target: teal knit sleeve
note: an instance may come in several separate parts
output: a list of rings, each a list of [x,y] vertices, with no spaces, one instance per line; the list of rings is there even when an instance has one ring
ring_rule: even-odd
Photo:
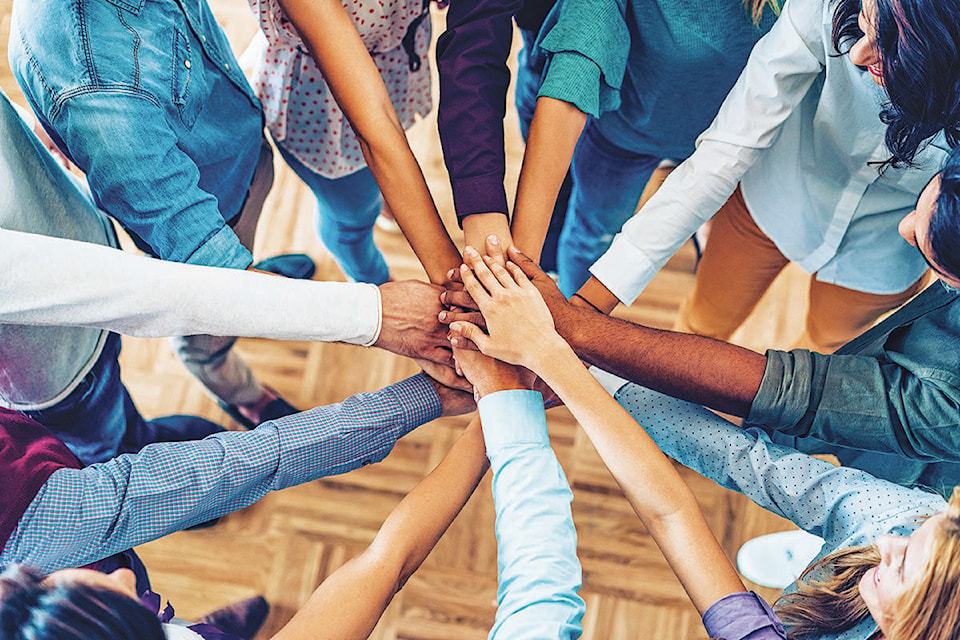
[[[631,40],[625,17],[627,0],[561,0],[550,13],[540,33],[537,45],[538,52],[546,56],[548,61],[539,95],[551,97],[573,103],[582,111],[594,116],[619,107],[620,101],[619,91],[624,77]]]

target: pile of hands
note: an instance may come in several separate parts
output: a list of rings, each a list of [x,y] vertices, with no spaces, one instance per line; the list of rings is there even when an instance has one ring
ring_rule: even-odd
[[[448,273],[448,281],[441,286],[415,281],[388,283],[380,287],[383,304],[383,324],[377,346],[414,358],[437,383],[446,416],[471,411],[475,401],[487,394],[506,389],[534,389],[541,392],[548,407],[559,401],[542,379],[557,360],[557,355],[571,349],[556,330],[555,320],[570,314],[573,309],[550,277],[513,246],[505,251],[495,236],[488,236],[482,253],[469,246],[464,251],[464,264]]]

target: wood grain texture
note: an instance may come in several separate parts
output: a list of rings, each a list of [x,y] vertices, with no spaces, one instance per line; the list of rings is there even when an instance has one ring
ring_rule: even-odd
[[[175,604],[179,616],[190,619],[235,600],[262,592],[273,607],[260,639],[266,639],[292,615],[324,577],[362,550],[399,499],[442,458],[466,421],[460,418],[437,420],[404,438],[384,463],[274,494],[207,530],[179,533],[139,548],[157,590]],[[681,640],[706,637],[695,610],[578,425],[563,408],[548,414],[552,443],[574,489],[573,513],[578,528],[587,608],[584,637],[599,640],[646,638]],[[496,546],[488,477],[421,569],[396,598],[371,637],[380,640],[480,640],[485,638],[496,611]],[[352,346],[242,339],[237,347],[261,378],[300,408],[336,402],[353,393],[375,389],[416,372],[414,363],[380,351]],[[176,413],[196,413],[236,428],[173,357],[166,340],[124,339],[123,376],[141,410],[148,416]],[[344,280],[344,276],[316,236],[312,196],[278,158],[277,178],[259,229],[255,254],[260,258],[288,251],[304,251],[318,261],[317,279]],[[786,522],[687,470],[682,471],[701,501],[711,525],[731,558],[742,542],[758,534],[791,528]],[[804,279],[798,270],[788,269],[734,339],[754,349],[789,345],[797,334],[805,306]],[[617,311],[622,317],[659,327],[671,327],[678,305],[691,287],[694,262],[692,247],[685,246],[631,308]],[[460,242],[433,113],[411,129],[410,139],[450,232]],[[244,0],[211,0],[236,49],[241,51],[257,27]],[[396,279],[423,278],[423,272],[402,236],[376,231],[376,238]],[[514,112],[507,118],[508,191],[511,201],[523,148]],[[0,85],[14,100],[23,101],[4,58],[0,66]],[[8,35],[11,0],[0,0],[0,39]],[[434,14],[434,35],[443,30],[443,13]],[[766,598],[776,596],[771,590],[760,590]]]

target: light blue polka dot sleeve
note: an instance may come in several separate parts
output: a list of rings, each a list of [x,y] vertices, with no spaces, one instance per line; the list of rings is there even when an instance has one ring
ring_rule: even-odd
[[[792,521],[800,527],[826,540],[822,554],[843,546],[871,543],[878,535],[890,532],[905,534],[912,531],[924,517],[943,510],[947,506],[940,496],[917,489],[906,488],[876,478],[860,470],[838,467],[793,449],[774,444],[760,429],[742,429],[702,407],[681,401],[622,380],[598,370],[593,373],[657,443],[668,456],[726,487],[741,492],[758,504]]]

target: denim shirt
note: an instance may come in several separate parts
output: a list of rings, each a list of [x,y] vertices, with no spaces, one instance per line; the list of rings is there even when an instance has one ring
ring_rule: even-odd
[[[189,263],[244,268],[253,260],[226,223],[240,212],[256,166],[262,137],[262,111],[225,38],[205,0],[77,0],[66,4],[57,0],[18,0],[14,3],[9,52],[11,67],[25,95],[50,136],[87,175],[97,205],[123,225],[143,249],[160,258]]]
[[[831,451],[842,461],[903,485],[919,481],[948,493],[960,478],[960,464],[929,465],[939,461],[960,462],[960,294],[936,282],[882,323],[872,328],[830,356],[802,350],[786,352],[769,350],[763,380],[744,425],[774,430],[790,438],[790,444],[811,451]],[[823,442],[841,446],[830,450]]]

